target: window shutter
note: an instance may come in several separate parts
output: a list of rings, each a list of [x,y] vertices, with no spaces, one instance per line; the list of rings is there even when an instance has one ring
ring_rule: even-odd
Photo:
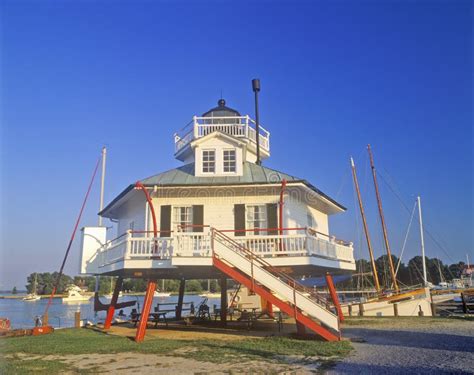
[[[192,216],[193,232],[203,232],[203,226],[202,228],[203,222],[203,205],[193,205],[192,208]]]
[[[240,230],[244,230],[246,229],[245,222],[246,224],[245,209],[245,205],[243,204],[235,204],[234,207],[234,228],[236,231]],[[242,232],[235,232],[235,236],[245,236],[245,231],[240,231]]]
[[[267,216],[268,228],[277,228],[279,227],[278,222],[278,205],[275,203],[271,203],[266,205],[267,212]],[[267,234],[270,235],[276,235],[278,234],[278,230],[269,230]]]
[[[171,235],[171,205],[163,205],[161,206],[160,217],[160,237],[170,237]]]

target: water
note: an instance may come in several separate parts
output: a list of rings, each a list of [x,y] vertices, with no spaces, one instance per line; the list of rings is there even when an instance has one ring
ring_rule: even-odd
[[[62,298],[54,298],[49,310],[49,324],[56,328],[73,327],[75,312],[80,311],[81,315],[81,319],[86,319],[92,322],[103,321],[106,315],[106,311],[101,311],[96,314],[93,309],[93,297],[89,301],[75,302],[62,302]],[[27,302],[19,298],[17,299],[0,299],[0,317],[5,317],[10,319],[12,328],[29,328],[34,327],[34,317],[43,315],[45,309],[48,302],[48,298],[43,298],[37,301]],[[169,297],[154,297],[153,308],[159,303],[177,303],[179,296],[171,296]],[[133,301],[138,301],[140,312],[143,305],[144,296],[124,296],[119,298],[118,302]],[[203,297],[196,295],[186,295],[183,302],[194,302],[195,307],[203,301]],[[213,298],[208,300],[207,305],[212,309],[214,304],[218,307],[220,303],[220,299]],[[138,305],[122,309],[124,313],[127,317],[133,308],[138,308]],[[109,303],[111,298],[101,297],[100,300],[104,303]],[[175,307],[170,305],[165,309],[172,309]],[[170,313],[166,316],[173,317],[174,313]],[[190,312],[184,311],[183,316]]]

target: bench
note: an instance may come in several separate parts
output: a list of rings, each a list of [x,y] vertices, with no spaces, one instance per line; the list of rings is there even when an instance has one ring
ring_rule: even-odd
[[[149,322],[155,323],[155,328],[156,328],[158,324],[161,320],[166,324],[164,325],[168,326],[168,322],[166,316],[167,312],[163,311],[159,312],[153,312],[149,314],[148,321]],[[131,313],[131,320],[134,324],[135,328],[137,324],[140,319],[141,313],[138,313],[134,308]]]

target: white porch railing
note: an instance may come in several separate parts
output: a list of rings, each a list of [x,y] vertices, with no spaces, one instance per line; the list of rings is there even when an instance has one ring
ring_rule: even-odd
[[[171,257],[211,257],[212,253],[210,232],[207,227],[205,232],[174,232],[172,237],[159,237],[147,236],[147,233],[135,233],[129,232],[107,243],[101,247],[91,260],[98,261],[101,266],[128,259],[171,259]],[[234,241],[261,257],[302,256],[315,256],[350,262],[354,262],[352,244],[344,245],[336,242],[334,238],[327,240],[307,233],[299,234],[269,235],[259,235],[233,236]]]
[[[248,116],[222,117],[200,117],[194,116],[192,121],[185,126],[185,127],[175,134],[175,153],[179,152],[180,150],[193,140],[203,137],[213,132],[218,131],[240,138],[245,138],[256,144],[256,125],[254,120]],[[260,147],[269,152],[269,141],[270,133],[261,126],[259,126],[259,137]]]

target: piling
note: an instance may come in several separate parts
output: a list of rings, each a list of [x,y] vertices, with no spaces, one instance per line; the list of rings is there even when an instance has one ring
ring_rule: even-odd
[[[396,317],[400,316],[399,315],[398,310],[398,303],[394,303],[393,305],[394,315]]]
[[[424,313],[421,306],[419,304],[419,309],[418,316],[423,317],[424,315]]]
[[[364,307],[363,303],[359,303],[359,316],[364,316]]]
[[[75,328],[80,328],[81,326],[81,316],[80,311],[76,311],[78,312],[75,312]]]

